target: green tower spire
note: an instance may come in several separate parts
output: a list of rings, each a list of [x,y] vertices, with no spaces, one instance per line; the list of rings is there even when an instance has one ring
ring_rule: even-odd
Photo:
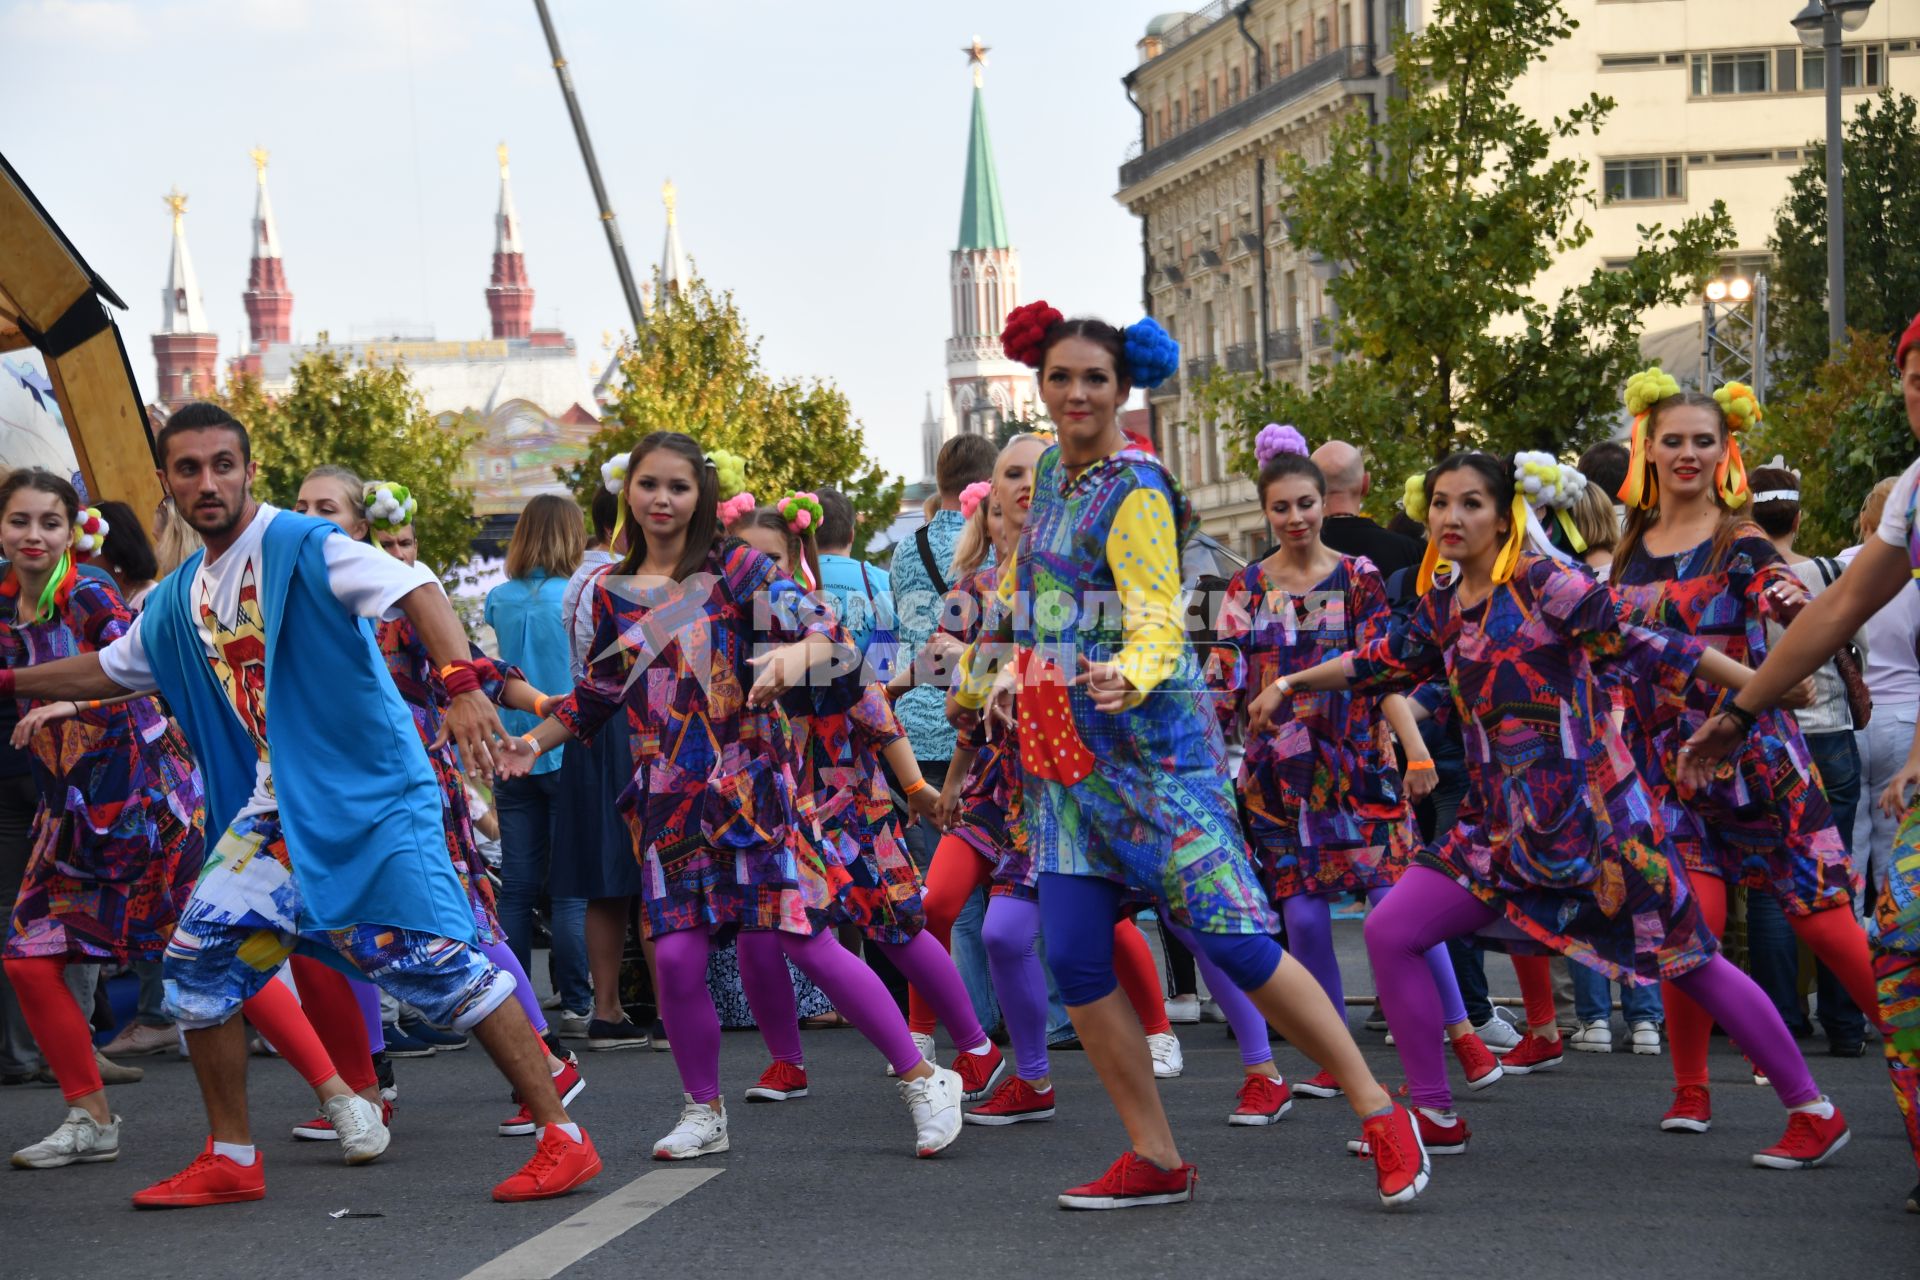
[[[959,250],[1011,248],[989,136],[979,69],[984,51],[975,39],[975,71],[971,121],[958,246]]]

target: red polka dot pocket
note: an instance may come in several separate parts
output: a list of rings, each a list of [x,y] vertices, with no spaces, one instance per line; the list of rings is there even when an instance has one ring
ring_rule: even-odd
[[[1093,773],[1095,758],[1080,736],[1072,718],[1068,676],[1061,667],[1023,648],[1018,657],[1020,679],[1018,701],[1019,736],[1023,766],[1034,776],[1066,785],[1075,785]]]

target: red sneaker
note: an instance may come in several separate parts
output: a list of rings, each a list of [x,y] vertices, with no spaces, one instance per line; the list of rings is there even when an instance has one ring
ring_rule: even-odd
[[[1237,1095],[1237,1107],[1227,1118],[1227,1124],[1235,1126],[1263,1126],[1277,1123],[1290,1111],[1292,1104],[1292,1091],[1285,1080],[1250,1072],[1245,1077]]]
[[[563,1107],[571,1103],[584,1092],[585,1084],[577,1065],[577,1060],[570,1052],[562,1061],[561,1069],[553,1074],[555,1090]],[[521,1100],[516,1090],[512,1097],[518,1108],[514,1114],[499,1123],[496,1131],[502,1136],[528,1136],[534,1134],[538,1128],[529,1106]]]
[[[976,1102],[988,1097],[1006,1076],[1007,1065],[1000,1049],[989,1041],[985,1054],[963,1051],[956,1053],[949,1067],[961,1077],[963,1095],[962,1101],[968,1103]]]
[[[1471,1133],[1461,1116],[1441,1117],[1424,1108],[1416,1108],[1412,1111],[1423,1147],[1428,1155],[1444,1155],[1465,1154]],[[1348,1150],[1357,1156],[1369,1157],[1372,1153],[1367,1139],[1364,1135],[1361,1139],[1347,1141]]]
[[[1480,1090],[1491,1086],[1502,1078],[1503,1068],[1501,1063],[1477,1034],[1470,1033],[1452,1042],[1452,1048],[1464,1072],[1470,1090]]]
[[[135,1208],[168,1208],[201,1206],[263,1199],[265,1194],[264,1155],[257,1149],[252,1166],[242,1166],[228,1157],[214,1153],[213,1140],[209,1137],[202,1154],[180,1172],[136,1193],[132,1198]]]
[[[1430,1162],[1413,1115],[1396,1103],[1388,1114],[1372,1117],[1364,1121],[1362,1143],[1375,1162],[1378,1195],[1383,1206],[1392,1207],[1411,1202],[1429,1184]]]
[[[514,1114],[499,1123],[497,1131],[502,1136],[526,1136],[535,1133],[538,1127],[534,1120],[529,1106],[522,1101]]]
[[[778,1102],[806,1097],[808,1093],[807,1075],[803,1067],[776,1060],[767,1067],[755,1086],[750,1087],[744,1092],[748,1102]]]
[[[338,1141],[337,1137],[329,1117],[323,1114],[307,1122],[293,1126],[292,1135],[297,1139],[319,1141]],[[382,1099],[382,1124],[390,1126],[393,1113],[392,1101]]]
[[[1044,1092],[1037,1091],[1026,1081],[1015,1077],[1002,1084],[989,1101],[974,1110],[963,1113],[963,1122],[981,1125],[998,1126],[1051,1119],[1055,1115],[1054,1091],[1050,1088]]]
[[[493,1188],[493,1200],[500,1202],[515,1202],[551,1198],[563,1195],[596,1176],[604,1166],[591,1141],[583,1129],[579,1141],[570,1138],[558,1124],[546,1127],[534,1155],[521,1170]]]
[[[1102,1210],[1178,1203],[1191,1201],[1198,1172],[1190,1162],[1171,1170],[1164,1170],[1128,1151],[1115,1161],[1099,1180],[1069,1188],[1058,1196],[1058,1206],[1068,1209]]]
[[[1838,1108],[1824,1098],[1832,1113],[1824,1118],[1810,1111],[1795,1111],[1790,1114],[1785,1134],[1775,1145],[1753,1155],[1752,1162],[1757,1167],[1793,1170],[1818,1167],[1849,1142],[1850,1132],[1844,1117]]]
[[[1675,1132],[1707,1133],[1711,1126],[1711,1107],[1709,1090],[1704,1085],[1680,1085],[1674,1089],[1674,1102],[1659,1124],[1662,1131]]]
[[[1296,1082],[1292,1087],[1293,1093],[1316,1098],[1332,1098],[1341,1096],[1342,1090],[1329,1071],[1321,1070],[1307,1080]]]
[[[1501,1062],[1502,1071],[1509,1074],[1524,1075],[1556,1067],[1562,1062],[1564,1055],[1564,1041],[1554,1041],[1529,1033]]]

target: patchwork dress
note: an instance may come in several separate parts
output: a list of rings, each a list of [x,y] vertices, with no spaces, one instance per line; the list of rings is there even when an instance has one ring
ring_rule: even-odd
[[[1037,872],[1031,856],[1024,824],[1020,820],[1023,786],[1017,729],[997,733],[989,740],[979,713],[955,707],[952,717],[959,745],[974,751],[973,762],[959,792],[958,820],[952,832],[992,866],[989,896],[1011,896],[1037,901]],[[999,567],[986,565],[955,585],[947,600],[942,629],[967,646],[997,626]]]
[[[1678,749],[1731,696],[1704,684],[1690,688],[1683,703],[1646,700],[1638,688],[1626,685],[1626,739],[1687,869],[1767,892],[1792,916],[1850,905],[1852,865],[1820,788],[1806,742],[1791,714],[1777,708],[1760,714],[1729,775],[1696,793],[1678,782]],[[1653,555],[1641,544],[1622,565],[1614,590],[1628,622],[1698,636],[1740,663],[1757,668],[1767,654],[1765,592],[1777,584],[1798,586],[1798,579],[1756,525],[1742,526],[1717,562],[1711,540],[1670,556]]]
[[[1274,904],[1295,896],[1366,892],[1395,884],[1419,842],[1410,806],[1405,800],[1379,698],[1346,691],[1296,694],[1277,711],[1268,734],[1249,736],[1237,786],[1255,869]],[[1217,630],[1223,653],[1232,657],[1223,679],[1230,694],[1220,702],[1225,716],[1243,717],[1249,696],[1267,688],[1281,675],[1292,674],[1359,647],[1380,634],[1391,617],[1382,578],[1365,557],[1341,556],[1335,569],[1311,590],[1297,595],[1283,588],[1260,561],[1247,565],[1229,585]]]
[[[206,807],[202,783],[185,739],[147,696],[51,723],[34,734],[27,747],[40,800],[33,822],[30,856],[12,914],[3,953],[14,958],[60,957],[121,962],[157,958],[165,948],[202,866]],[[110,585],[71,569],[56,594],[53,616],[38,622],[0,624],[0,657],[10,669],[31,666],[98,650],[128,630],[132,618]],[[21,580],[9,574],[0,591],[17,599]],[[40,704],[22,699],[22,713]]]
[[[1879,1021],[1884,1037],[1884,1050],[1896,1098],[1916,1167],[1920,1169],[1920,795],[1915,796],[1896,833],[1888,868],[1887,881],[1877,899],[1871,928]],[[1906,511],[1907,547],[1916,590],[1920,585],[1920,492]]]
[[[957,702],[971,711],[983,707],[992,681],[987,658],[1005,658],[1009,642],[1021,673],[1018,708],[1024,790],[1022,816],[1036,872],[1104,878],[1152,894],[1174,923],[1209,934],[1273,934],[1279,923],[1252,869],[1239,825],[1219,721],[1180,623],[1179,549],[1192,528],[1190,508],[1159,460],[1131,448],[1105,456],[1071,476],[1054,447],[1043,454],[1036,468],[1033,504],[1013,563],[998,585],[1008,621],[970,652]],[[1085,688],[1069,684],[1082,662],[1114,661],[1138,693],[1132,705],[1114,714],[1097,710]]]
[[[593,656],[575,690],[549,712],[583,741],[615,714],[624,712],[631,726],[632,780],[617,800],[640,852],[644,877],[641,900],[650,937],[686,929],[775,929],[809,937],[828,924],[831,895],[825,864],[813,842],[799,839],[797,804],[800,763],[787,713],[778,701],[758,708],[746,703],[755,670],[747,661],[764,650],[820,634],[845,642],[830,613],[809,603],[772,560],[731,538],[712,547],[702,569],[683,581],[648,590],[613,574],[593,585]]]
[[[1407,690],[1444,675],[1462,728],[1470,784],[1452,830],[1414,861],[1449,876],[1502,916],[1479,939],[1517,954],[1560,953],[1616,981],[1645,984],[1682,975],[1708,960],[1717,948],[1687,883],[1661,815],[1614,726],[1601,668],[1616,664],[1653,699],[1683,699],[1705,647],[1701,640],[1625,625],[1610,590],[1578,569],[1545,558],[1523,556],[1513,578],[1476,606],[1461,608],[1453,585],[1433,587],[1408,616],[1349,656],[1353,687],[1373,694]]]

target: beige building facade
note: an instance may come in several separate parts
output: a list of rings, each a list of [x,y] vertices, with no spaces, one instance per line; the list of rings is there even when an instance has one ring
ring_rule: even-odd
[[[1312,362],[1332,358],[1327,288],[1336,265],[1312,259],[1290,243],[1272,159],[1282,151],[1323,159],[1333,124],[1349,113],[1380,113],[1392,91],[1392,33],[1422,22],[1427,0],[1222,0],[1190,14],[1168,13],[1151,21],[1125,85],[1140,114],[1141,133],[1121,165],[1117,199],[1142,220],[1143,290],[1148,308],[1183,345],[1184,369],[1151,397],[1161,451],[1203,515],[1203,527],[1238,552],[1254,555],[1269,541],[1251,484],[1228,461],[1227,435],[1194,410],[1192,387],[1215,368],[1302,380]],[[1594,185],[1593,240],[1540,277],[1541,293],[1554,297],[1599,266],[1632,258],[1642,223],[1671,226],[1724,200],[1739,239],[1722,264],[1727,275],[1765,271],[1773,217],[1806,145],[1824,132],[1823,65],[1817,51],[1803,50],[1789,21],[1799,6],[1790,0],[1571,0],[1567,8],[1580,25],[1515,90],[1537,118],[1563,114],[1595,92],[1617,103],[1599,137],[1571,140]],[[1920,96],[1920,0],[1878,0],[1861,31],[1848,34],[1842,72],[1847,108],[1888,86]],[[1697,307],[1648,315],[1649,333],[1698,323]]]

